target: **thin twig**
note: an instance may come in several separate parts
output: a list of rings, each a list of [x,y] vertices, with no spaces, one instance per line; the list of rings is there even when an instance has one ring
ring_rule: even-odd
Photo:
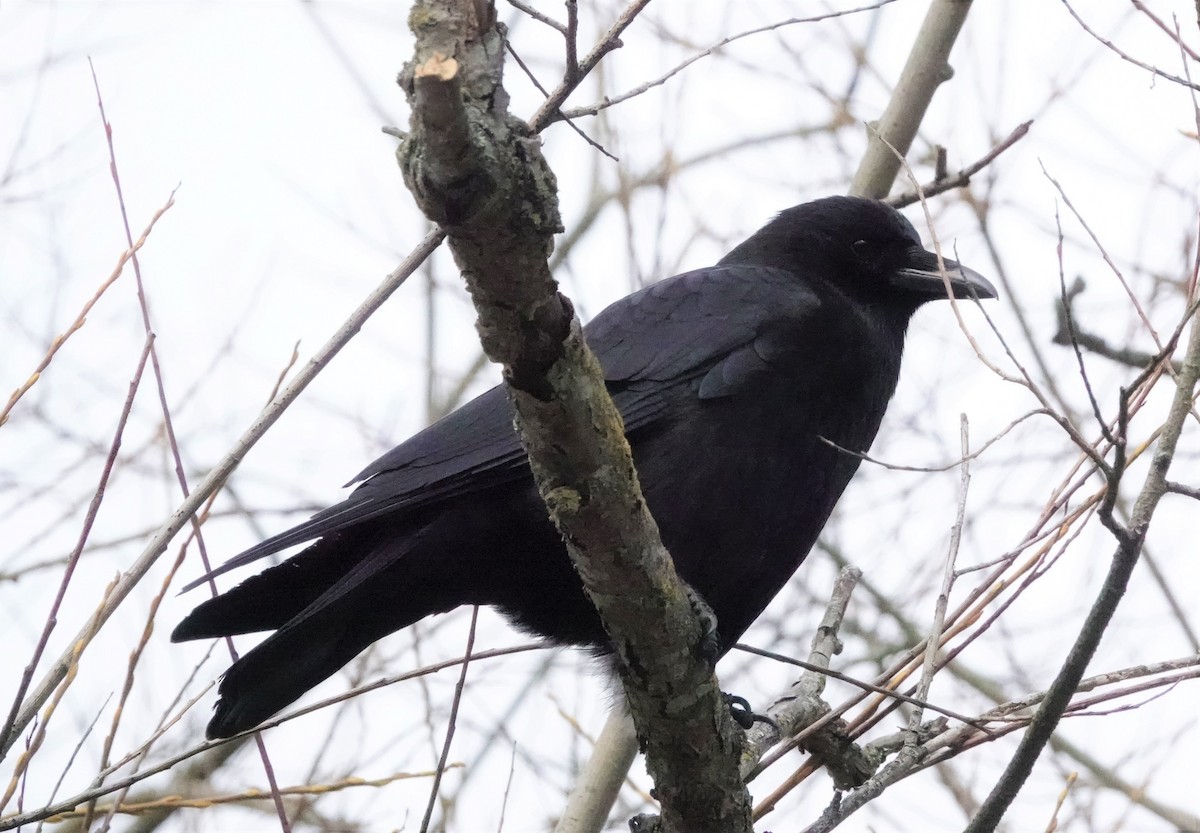
[[[97,798],[117,792],[160,773],[171,769],[179,764],[204,752],[228,744],[243,741],[252,734],[272,728],[318,710],[379,688],[414,679],[459,665],[464,661],[464,657],[457,657],[391,676],[294,710],[265,722],[253,729],[225,739],[206,741],[139,772],[103,786],[91,788],[67,799],[32,810],[0,818],[0,831],[16,828],[66,812]],[[471,655],[471,663],[547,648],[546,643],[536,642],[511,647],[476,652]]]
[[[420,833],[427,833],[437,801],[442,777],[447,765],[449,754],[457,723],[458,711],[460,707],[474,648],[479,609],[479,605],[473,605],[466,644],[462,659],[459,678],[456,685],[452,702],[442,750],[435,772],[427,806],[420,828]]]
[[[137,391],[149,357],[153,336],[149,335],[145,340],[142,351],[131,379],[128,392],[122,406],[108,454],[102,467],[98,483],[87,508],[76,544],[68,558],[55,597],[51,603],[44,626],[31,658],[23,672],[8,715],[0,732],[0,749],[7,749],[26,723],[18,723],[19,709],[54,629],[69,586],[104,497],[107,485],[114,469],[124,433]],[[76,637],[68,653],[72,664],[77,661],[76,648],[85,644],[81,637]],[[5,802],[0,802],[1,811]],[[44,724],[38,728],[44,730]]]
[[[507,0],[511,5],[532,18],[552,28],[565,36],[567,33],[567,27],[550,17],[540,12],[528,4],[519,0]]]
[[[0,413],[0,427],[6,423],[13,408],[26,392],[33,387],[69,338],[83,326],[90,312],[106,291],[123,273],[125,264],[147,243],[150,234],[159,220],[174,204],[175,189],[173,189],[167,200],[153,215],[138,239],[118,257],[118,261],[109,275],[96,290],[67,329],[53,339],[46,353],[27,380],[12,393]]]
[[[135,251],[131,257],[138,303],[149,350],[149,356],[162,416],[164,432],[174,465],[177,479],[184,499],[188,498],[189,486],[177,439],[161,366],[153,337],[154,333],[139,259]],[[115,152],[112,127],[107,117],[97,75],[94,67],[89,59],[99,112],[104,128],[110,163],[110,169],[127,243],[132,251],[133,241],[125,199]],[[291,828],[283,803],[278,791],[273,768],[263,740],[257,735],[255,740],[267,780],[271,788],[282,833],[291,833]],[[210,572],[211,568],[199,519],[193,514],[190,519],[199,554],[206,572]],[[233,659],[238,659],[230,637],[225,638]]]
[[[511,42],[506,39],[505,44],[508,53],[514,60],[533,84],[547,98],[550,94],[535,76],[532,70],[517,53]],[[591,137],[577,124],[575,118],[562,118],[572,130],[594,148],[613,161],[621,161],[597,141]]]
[[[564,80],[547,98],[529,121],[529,125],[534,132],[540,132],[553,121],[561,106],[578,85],[580,81],[588,75],[605,55],[621,46],[620,36],[634,21],[651,0],[634,0],[618,17],[580,64],[578,77],[573,81]]]
[[[577,0],[566,0],[567,22],[564,36],[566,52],[565,60],[564,83],[571,84],[578,84],[580,73],[577,51],[578,29],[578,9]]]
[[[1096,249],[1117,278],[1134,308],[1139,318],[1154,341],[1157,348],[1162,352],[1163,344],[1145,311],[1122,272],[1108,252],[1106,248],[1071,200],[1062,186],[1048,171],[1043,163],[1039,163],[1045,176],[1051,183],[1091,240]]]
[[[595,104],[574,108],[561,112],[560,117],[569,119],[592,115],[641,95],[654,88],[662,85],[695,63],[734,42],[752,36],[794,25],[814,22],[878,9],[896,0],[879,0],[873,4],[850,9],[842,10],[806,18],[794,18],[759,27],[730,36],[688,58],[664,74],[652,80],[645,82],[626,92],[612,97],[607,96]]]
[[[1120,48],[1116,44],[1100,35],[1091,28],[1087,24],[1067,0],[1060,0],[1071,16],[1085,32],[1117,55],[1123,60],[1136,66],[1156,76],[1188,88],[1192,90],[1200,90],[1200,88],[1189,80],[1166,72],[1158,67],[1135,58]]]
[[[821,664],[799,659],[742,643],[736,643],[733,649],[798,667],[817,675],[838,680],[863,691],[876,693],[888,698],[941,714],[963,723],[973,725],[982,731],[987,731],[985,726],[967,715],[940,706],[927,700],[907,695],[892,688],[861,680]],[[760,767],[755,773],[761,772],[766,767]]]
[[[937,669],[937,649],[941,641],[949,600],[956,576],[956,565],[963,527],[965,523],[967,497],[970,483],[970,463],[969,424],[966,414],[960,414],[962,464],[959,501],[943,571],[943,583],[935,604],[935,611],[926,644],[922,674],[917,686],[916,700],[927,701],[934,674]],[[923,710],[919,705],[910,716],[909,731],[915,735],[923,720]]]
[[[223,457],[217,462],[204,479],[176,509],[149,540],[139,557],[122,576],[116,587],[99,611],[99,622],[102,626],[151,568],[170,541],[210,496],[220,487],[246,454],[313,380],[361,328],[367,320],[405,281],[444,239],[444,231],[431,231],[359,306],[306,364],[273,402],[263,411]],[[0,745],[0,754],[4,754],[65,677],[71,665],[72,649],[68,648],[24,701],[8,736]]]
[[[856,457],[865,462],[880,466],[889,470],[928,473],[937,473],[960,468],[965,464],[980,457],[992,446],[1025,421],[1035,416],[1052,414],[1047,408],[1039,408],[1028,412],[1015,419],[968,456],[947,463],[928,466],[914,466],[888,462],[871,456],[865,453],[845,448],[823,437],[818,437],[821,441],[843,453]]]
[[[1127,536],[1120,537],[1107,576],[1071,650],[1004,773],[968,827],[965,833],[992,833],[1030,774],[1034,764],[1049,741],[1122,597],[1138,558],[1157,504],[1166,490],[1167,475],[1184,422],[1192,408],[1193,394],[1200,372],[1200,325],[1193,320],[1186,357],[1176,380],[1176,391],[1143,487],[1136,501]]]
[[[1079,343],[1068,300],[1068,291],[1065,280],[1063,234],[1060,214],[1056,203],[1055,210],[1055,220],[1057,237],[1056,251],[1062,308],[1065,312],[1065,319],[1069,340],[1074,352],[1079,372],[1095,418],[1105,439],[1110,443],[1115,443],[1115,438],[1102,414],[1088,375],[1086,366]],[[1100,464],[1107,477],[1111,472],[1110,467],[1101,460]]]
[[[1029,120],[1019,125],[1008,135],[977,161],[953,174],[942,176],[935,176],[934,180],[915,189],[888,198],[884,201],[893,207],[900,208],[917,203],[923,194],[927,198],[958,188],[966,187],[975,175],[989,166],[1003,153],[1027,135],[1034,121]]]

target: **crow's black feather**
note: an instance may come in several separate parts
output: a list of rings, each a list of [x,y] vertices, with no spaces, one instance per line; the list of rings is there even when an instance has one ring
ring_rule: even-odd
[[[881,203],[839,196],[787,209],[714,266],[665,279],[609,306],[584,329],[625,425],[647,501],[680,574],[716,613],[721,648],[726,650],[770,602],[807,554],[860,460],[830,446],[867,451],[896,385],[907,322],[922,302],[946,297],[945,281],[908,220]],[[233,664],[223,679],[209,737],[224,737],[258,724],[337,670],[373,641],[429,615],[465,604],[494,604],[517,625],[558,642],[608,650],[603,630],[537,495],[503,390],[495,387],[368,465],[352,482],[365,481],[342,502],[252,548],[214,572],[220,573],[299,543],[314,541],[307,549],[197,607],[173,632],[176,641],[273,629],[270,637]],[[951,289],[956,297],[996,297],[987,280],[947,260]]]

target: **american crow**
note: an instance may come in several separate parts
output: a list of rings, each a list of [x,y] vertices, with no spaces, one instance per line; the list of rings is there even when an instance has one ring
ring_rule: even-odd
[[[834,196],[787,209],[714,265],[663,280],[610,305],[584,329],[624,421],[646,499],[681,576],[716,614],[720,650],[727,650],[786,583],[808,552],[861,460],[843,450],[866,452],[896,387],[906,326],[920,304],[948,296],[935,258],[903,215],[879,202]],[[307,549],[196,608],[172,633],[175,641],[263,631],[276,631],[227,670],[207,736],[224,737],[251,728],[326,679],[373,642],[428,615],[466,604],[494,605],[519,627],[560,642],[608,652],[605,634],[535,489],[504,390],[497,386],[374,461],[351,482],[364,481],[344,501],[253,547],[216,570],[218,574],[297,544],[316,540]],[[954,297],[995,298],[995,289],[981,276],[946,259]]]

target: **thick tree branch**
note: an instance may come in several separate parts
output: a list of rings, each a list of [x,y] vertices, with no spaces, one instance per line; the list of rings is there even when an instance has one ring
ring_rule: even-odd
[[[540,492],[611,638],[634,720],[662,806],[663,831],[750,831],[749,799],[736,771],[741,742],[702,649],[705,637],[641,494],[620,416],[608,396],[598,363],[587,348],[570,302],[558,292],[546,262],[559,221],[554,178],[528,125],[510,115],[501,79],[505,32],[460,0],[420,0],[409,17],[417,42],[416,54],[399,77],[413,108],[411,131],[397,153],[405,179],[424,213],[444,228],[477,310],[480,339],[487,356],[503,366],[521,435]],[[591,54],[581,68],[593,66]]]
[[[586,833],[602,830],[613,807],[637,752],[636,732],[629,715],[619,708],[612,713],[596,743],[587,765],[576,781],[562,815],[556,825],[554,833]]]
[[[884,114],[872,131],[871,142],[849,190],[849,194],[883,199],[890,190],[901,165],[894,149],[905,152],[909,148],[936,89],[949,75],[948,56],[971,4],[970,0],[933,0],[905,67]],[[1015,130],[977,165],[946,179],[962,183],[1026,134],[1028,123]],[[540,109],[533,123],[540,124],[556,111],[564,98],[556,98]],[[805,725],[805,719],[798,716],[796,725]],[[621,718],[615,715],[610,718],[610,725]],[[815,714],[809,719],[817,719],[821,715]]]
[[[937,86],[953,75],[947,59],[971,5],[971,0],[933,0],[887,107],[871,132],[868,148],[855,175],[849,194],[881,199],[887,195],[900,169],[900,156],[907,154]]]

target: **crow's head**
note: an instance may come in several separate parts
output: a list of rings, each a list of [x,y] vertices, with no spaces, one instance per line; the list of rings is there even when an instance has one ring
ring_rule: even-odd
[[[927,301],[947,298],[947,287],[935,253],[925,249],[914,226],[901,213],[881,202],[860,198],[839,196],[820,199],[784,210],[721,260],[721,264],[746,263],[784,268],[808,279],[817,279],[830,283],[851,297],[870,303],[883,303],[910,312]],[[957,298],[994,298],[998,296],[992,284],[978,273],[946,257],[943,262],[952,294]]]

